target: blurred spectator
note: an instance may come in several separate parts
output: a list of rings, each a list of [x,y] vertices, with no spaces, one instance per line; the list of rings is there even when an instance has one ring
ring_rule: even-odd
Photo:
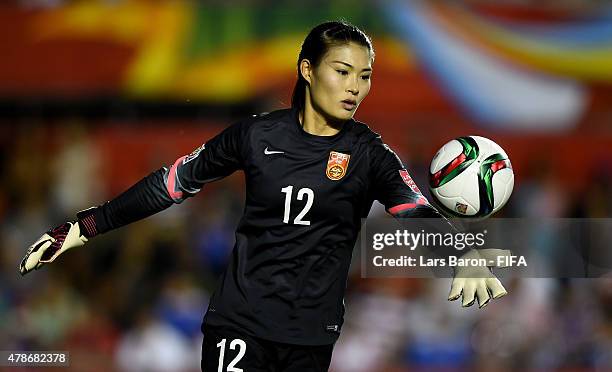
[[[77,211],[91,206],[93,201],[101,200],[104,183],[100,182],[100,158],[96,147],[87,134],[87,130],[84,124],[77,121],[67,123],[58,135],[59,149],[53,159],[53,168],[54,180],[51,201],[57,209],[54,209],[58,219],[62,219],[65,215],[72,215]]]
[[[201,350],[194,350],[189,339],[183,337],[179,331],[152,316],[149,309],[143,307],[138,313],[136,327],[124,333],[118,344],[116,352],[116,360],[118,368],[123,371],[157,371],[161,372],[170,371],[192,371],[198,369]]]

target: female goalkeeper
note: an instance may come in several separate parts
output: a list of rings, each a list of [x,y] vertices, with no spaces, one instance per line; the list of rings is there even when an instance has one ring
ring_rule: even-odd
[[[90,238],[161,211],[198,193],[204,184],[220,179],[238,170],[245,172],[246,188],[246,206],[236,230],[236,240],[230,262],[211,299],[202,327],[204,334],[202,370],[217,371],[327,371],[333,347],[342,327],[344,310],[343,299],[353,247],[360,229],[360,220],[367,216],[374,200],[380,201],[391,215],[398,217],[441,217],[416,188],[400,160],[367,125],[353,119],[355,112],[370,90],[374,52],[370,38],[355,26],[342,22],[327,22],[313,28],[304,41],[297,62],[297,79],[290,108],[248,118],[232,125],[191,153],[152,173],[111,201],[77,213],[77,219],[49,231],[31,246],[21,264],[20,271],[24,274],[54,260],[66,250],[85,244]],[[503,296],[506,292],[500,282],[486,268],[478,279],[455,278],[449,299],[458,299],[463,293],[463,305],[469,306],[477,299],[482,307],[491,299]]]

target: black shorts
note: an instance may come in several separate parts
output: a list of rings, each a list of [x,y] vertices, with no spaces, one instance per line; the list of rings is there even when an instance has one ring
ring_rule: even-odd
[[[334,345],[310,346],[287,344],[264,340],[256,337],[250,336],[240,330],[232,328],[203,325],[204,337],[201,366],[204,372],[280,372],[284,371],[299,372],[324,372],[328,371]]]

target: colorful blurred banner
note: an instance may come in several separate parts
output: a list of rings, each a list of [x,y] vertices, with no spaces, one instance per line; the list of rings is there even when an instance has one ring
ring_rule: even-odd
[[[322,18],[338,18],[342,15],[360,18],[360,6],[351,6],[349,15],[335,5],[327,5],[314,12],[303,6],[282,5],[271,7],[248,5],[236,6],[208,5],[203,2],[172,1],[168,2],[124,1],[113,3],[94,1],[76,3],[48,10],[28,11],[6,7],[0,11],[3,33],[9,50],[8,57],[0,62],[0,88],[3,94],[38,94],[42,93],[63,94],[124,94],[130,96],[183,98],[229,102],[251,98],[279,87],[286,88],[293,79],[295,60],[305,32]]]
[[[575,124],[584,111],[589,97],[587,82],[610,83],[612,78],[612,30],[610,26],[612,19],[610,11],[572,20],[566,20],[562,23],[542,21],[538,23],[501,22],[494,18],[481,16],[476,11],[455,4],[449,5],[438,2],[396,1],[388,4],[387,12],[399,31],[413,47],[420,58],[450,94],[475,117],[486,123],[524,129],[564,129]]]
[[[427,111],[467,114],[467,118],[492,127],[519,130],[566,130],[576,127],[585,116],[612,102],[612,7],[595,6],[567,9],[551,6],[547,9],[516,5],[495,5],[491,2],[452,3],[419,1],[350,2],[344,0],[311,4],[251,2],[237,6],[184,1],[163,2],[134,0],[113,2],[93,1],[71,2],[67,5],[30,9],[7,5],[0,7],[0,32],[4,53],[0,63],[0,95],[4,97],[45,98],[119,97],[133,99],[182,101],[227,104],[264,98],[278,106],[286,105],[295,79],[295,64],[301,41],[310,27],[324,20],[343,18],[355,23],[373,35],[377,54],[372,94],[362,112],[380,111],[391,117]]]

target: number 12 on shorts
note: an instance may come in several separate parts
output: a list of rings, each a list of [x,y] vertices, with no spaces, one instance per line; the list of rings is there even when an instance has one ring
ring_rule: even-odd
[[[239,339],[233,339],[230,343],[229,348],[234,351],[238,346],[238,353],[234,359],[229,363],[226,370],[223,369],[225,353],[226,344],[226,340],[224,337],[216,346],[220,348],[218,366],[217,372],[243,372],[243,369],[234,366],[244,357],[246,350],[246,344],[243,340]]]

